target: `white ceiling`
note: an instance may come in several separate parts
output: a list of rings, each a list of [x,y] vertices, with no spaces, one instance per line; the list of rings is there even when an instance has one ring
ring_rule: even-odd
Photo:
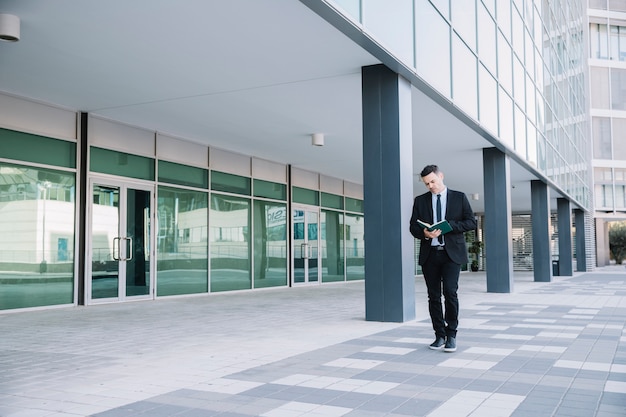
[[[0,91],[34,99],[191,140],[200,143],[287,164],[362,184],[361,66],[381,63],[300,2],[292,0],[117,0],[97,1],[75,0],[1,0],[0,12],[18,15],[21,20],[21,40],[16,43],[0,42]],[[414,178],[416,194],[425,191],[417,174],[425,164],[436,163],[445,171],[447,185],[470,194],[479,193],[481,200],[471,202],[476,212],[482,211],[482,148],[493,146],[414,87],[413,92]],[[513,207],[517,211],[530,209],[528,181],[532,176],[512,163]],[[325,133],[325,147],[312,147],[310,135],[316,132]]]

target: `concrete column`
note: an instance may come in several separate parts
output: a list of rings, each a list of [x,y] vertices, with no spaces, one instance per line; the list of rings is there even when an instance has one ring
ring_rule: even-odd
[[[512,232],[510,184],[510,162],[508,157],[496,148],[484,148],[483,153],[483,171],[485,211],[484,232],[487,288],[487,292],[504,293],[509,293],[513,291]]]
[[[415,279],[414,240],[409,230],[413,199],[412,120],[410,83],[383,65],[362,67],[363,165],[365,233],[365,297],[366,321],[404,322],[415,319]]]
[[[586,251],[586,239],[585,216],[585,211],[578,209],[574,210],[575,233],[576,261],[576,271],[581,272],[587,272]]]
[[[571,205],[569,200],[564,198],[557,198],[557,215],[559,258],[559,276],[573,276],[572,236],[572,228]]]
[[[551,282],[552,270],[550,244],[550,215],[547,184],[538,180],[533,180],[531,183],[531,201],[532,213],[531,218],[533,246],[533,260],[534,282]]]

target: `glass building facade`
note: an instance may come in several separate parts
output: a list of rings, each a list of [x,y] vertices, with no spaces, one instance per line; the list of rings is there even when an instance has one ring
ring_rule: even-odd
[[[624,16],[626,9],[626,2],[615,0],[590,0],[588,10],[589,44],[588,48],[591,133],[593,144],[593,169],[594,215],[596,222],[596,240],[598,247],[598,265],[605,265],[609,263],[608,224],[613,221],[626,220],[626,39],[626,20]]]
[[[234,155],[151,132],[145,134],[121,125],[106,131],[116,123],[88,117],[80,120],[91,128],[85,136],[55,133],[46,136],[0,127],[0,227],[7,238],[0,240],[0,310],[118,301],[361,280],[365,278],[363,187],[318,173],[302,172],[289,166],[256,160],[253,156]],[[477,0],[336,0],[327,2],[344,18],[363,31],[383,49],[498,142],[580,207],[590,209],[594,195],[608,211],[625,207],[626,168],[595,166],[595,192],[590,191],[589,129],[593,131],[596,158],[616,159],[626,152],[617,138],[626,125],[619,116],[606,115],[605,110],[623,110],[622,68],[625,24],[612,19],[590,23],[590,56],[613,64],[591,69],[593,124],[588,128],[585,69],[585,5],[583,1]],[[73,120],[68,131],[80,124]]]
[[[400,0],[392,2],[381,0],[337,0],[331,2],[337,10],[369,34],[386,50],[488,132],[498,141],[526,161],[528,168],[538,170],[566,195],[586,210],[591,208],[586,88],[585,79],[585,2],[578,0],[548,1],[517,0],[507,1],[483,0],[460,1],[442,0]]]
[[[296,186],[286,181],[286,166],[274,164],[271,169],[260,169],[260,178],[232,173],[166,160],[159,157],[120,151],[93,145],[89,146],[84,229],[79,221],[80,203],[77,198],[77,142],[24,133],[0,128],[0,229],[4,231],[0,244],[0,310],[6,310],[78,303],[83,287],[85,304],[287,286],[308,283],[341,282],[364,279],[363,201],[358,186],[314,173],[293,171],[292,176],[296,182],[299,175],[315,178],[331,186]],[[293,245],[302,233],[299,212],[314,213],[313,221],[307,223],[306,244],[315,249],[303,253]],[[85,241],[85,269],[81,271],[79,257],[75,256],[76,241],[83,234]],[[252,157],[238,156],[226,165],[244,167],[251,164]],[[268,176],[279,177],[272,169],[282,172],[282,180],[267,180]],[[220,151],[220,158],[228,157],[228,152]],[[352,191],[344,195],[344,185]],[[306,262],[308,268],[297,269]]]

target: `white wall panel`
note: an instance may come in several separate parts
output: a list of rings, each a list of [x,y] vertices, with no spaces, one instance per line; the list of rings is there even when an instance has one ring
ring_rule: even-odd
[[[209,164],[208,153],[208,147],[181,139],[157,133],[156,144],[156,156],[160,159],[198,167],[207,168]]]
[[[0,94],[0,127],[45,136],[61,139],[77,140],[77,112],[32,101],[10,95]]]
[[[324,192],[339,195],[343,195],[343,181],[339,179],[333,177],[325,176],[320,173],[320,190]]]
[[[296,168],[292,168],[291,177],[293,187],[294,186],[315,190],[319,190],[319,174],[312,172]]]
[[[287,167],[283,164],[278,163],[256,158],[252,157],[252,177],[258,179],[280,183],[287,184]]]
[[[251,157],[214,148],[209,148],[209,165],[210,169],[222,172],[249,177],[251,176]]]
[[[89,132],[90,144],[94,146],[150,157],[155,157],[155,132],[107,120],[94,117],[90,117],[88,126]]]

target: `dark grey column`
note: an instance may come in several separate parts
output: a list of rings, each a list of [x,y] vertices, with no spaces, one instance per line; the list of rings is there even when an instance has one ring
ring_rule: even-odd
[[[564,198],[557,198],[557,218],[559,250],[559,276],[573,276],[572,266],[573,264],[572,247],[572,228],[571,205],[569,200]]]
[[[510,163],[508,157],[496,148],[484,148],[483,153],[483,170],[485,213],[484,230],[487,288],[487,292],[504,293],[510,293],[513,289],[512,234],[510,183]]]
[[[362,68],[363,163],[365,236],[365,297],[366,321],[403,322],[415,319],[415,278],[414,241],[409,230],[409,223],[412,210],[413,192],[411,84],[382,64]]]
[[[550,216],[547,184],[538,180],[533,180],[531,183],[531,202],[532,212],[531,216],[533,249],[533,259],[534,281],[539,282],[551,282],[551,269],[550,232],[549,228],[550,222]]]
[[[578,209],[574,209],[575,236],[576,258],[576,262],[577,266],[576,270],[580,272],[587,272],[586,253],[586,240],[585,217],[585,211]]]

